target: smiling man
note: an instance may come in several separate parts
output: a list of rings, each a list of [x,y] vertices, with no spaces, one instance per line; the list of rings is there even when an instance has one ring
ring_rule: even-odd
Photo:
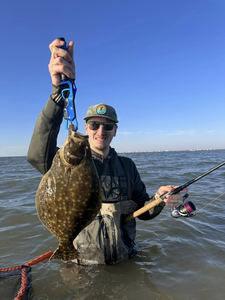
[[[109,152],[110,148],[110,144],[112,140],[116,135],[117,127],[117,122],[118,122],[116,113],[113,107],[102,103],[102,104],[92,106],[88,109],[86,117],[83,119],[87,121],[86,122],[85,127],[86,133],[89,137],[89,141],[91,149],[103,156],[105,159]]]
[[[135,240],[136,228],[136,222],[133,220],[124,225],[122,222],[123,216],[128,215],[139,209],[165,192],[171,192],[175,186],[163,186],[159,188],[155,195],[151,197],[147,194],[145,186],[141,179],[137,169],[133,161],[129,158],[117,155],[116,151],[110,145],[117,132],[118,126],[117,127],[118,119],[115,109],[111,106],[104,103],[90,106],[85,117],[85,131],[88,136],[93,159],[98,174],[101,187],[102,197],[102,207],[99,213],[93,222],[83,230],[80,233],[74,242],[74,245],[82,255],[82,260],[76,261],[79,264],[113,264],[125,259],[133,257],[137,252],[138,247]],[[50,44],[51,58],[49,65],[49,69],[53,86],[52,94],[38,117],[33,134],[27,156],[27,160],[39,171],[44,174],[48,171],[51,166],[54,157],[58,149],[57,145],[57,138],[63,118],[63,114],[64,100],[61,93],[64,85],[60,85],[61,79],[60,73],[63,73],[73,81],[75,78],[75,66],[73,56],[73,42],[68,43],[68,51],[58,47],[63,47],[64,42],[57,39]],[[150,220],[159,215],[165,205],[176,206],[180,198],[180,194],[168,195],[161,204],[153,208],[140,216],[139,219],[144,220]]]

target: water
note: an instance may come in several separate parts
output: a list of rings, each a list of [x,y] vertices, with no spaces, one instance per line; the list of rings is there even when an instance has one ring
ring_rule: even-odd
[[[74,299],[101,300],[131,300],[135,299],[180,300],[191,300],[200,299],[221,300],[225,298],[225,230],[224,209],[225,194],[204,209],[195,218],[181,219],[172,219],[169,207],[165,207],[163,211],[157,218],[146,222],[137,220],[137,240],[143,247],[135,258],[110,266],[79,267],[74,265],[66,265],[59,261],[40,263],[32,267],[32,287],[29,298],[33,300],[70,300]],[[56,238],[42,225],[37,216],[35,205],[35,194],[42,176],[26,162],[26,157],[0,157],[0,239],[1,243],[0,252],[0,268],[12,267],[23,264],[51,250],[55,250],[58,244]],[[205,172],[224,161],[225,150],[215,151],[170,152],[156,153],[139,153],[123,154],[133,159],[147,188],[147,192],[151,195],[162,185],[172,184],[181,185]],[[189,187],[189,200],[194,202],[198,209],[225,192],[225,165]],[[12,278],[7,278],[0,281],[0,300],[7,300],[13,299],[19,287],[19,281]]]

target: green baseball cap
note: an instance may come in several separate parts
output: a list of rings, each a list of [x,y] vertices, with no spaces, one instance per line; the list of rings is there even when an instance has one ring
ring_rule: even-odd
[[[86,114],[86,117],[82,119],[87,120],[93,117],[98,117],[107,118],[117,123],[118,122],[117,117],[116,111],[115,110],[112,106],[103,103],[95,105],[94,106],[90,106]]]

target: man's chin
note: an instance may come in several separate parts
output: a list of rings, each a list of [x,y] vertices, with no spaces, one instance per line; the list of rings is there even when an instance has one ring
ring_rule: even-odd
[[[95,145],[93,151],[95,149],[100,151],[104,151],[110,146],[102,144],[97,144],[99,145]]]
[[[107,149],[107,146],[98,146],[94,148],[101,151],[103,151]]]

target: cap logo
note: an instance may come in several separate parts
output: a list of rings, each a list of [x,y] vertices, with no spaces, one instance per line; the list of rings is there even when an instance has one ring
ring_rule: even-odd
[[[97,113],[101,115],[102,115],[106,113],[106,109],[107,110],[105,105],[99,105],[97,108]]]

